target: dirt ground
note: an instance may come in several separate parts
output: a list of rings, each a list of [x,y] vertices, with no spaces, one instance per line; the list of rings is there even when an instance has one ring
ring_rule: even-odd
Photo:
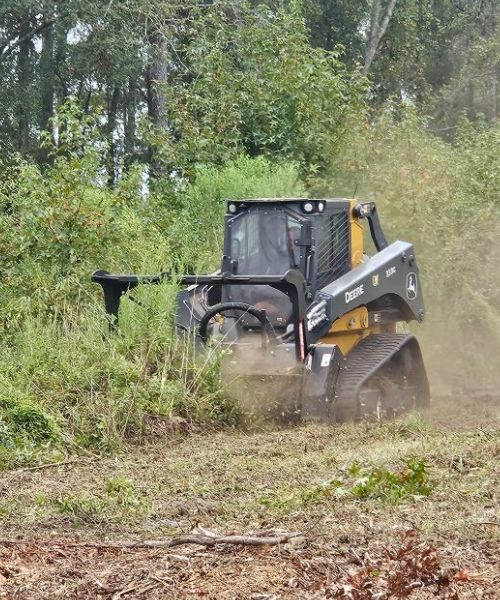
[[[314,424],[280,430],[243,432],[235,430],[212,432],[181,431],[159,434],[146,445],[132,447],[116,457],[68,457],[66,463],[39,469],[24,469],[0,473],[0,598],[101,598],[105,599],[162,598],[264,599],[285,598],[308,599],[332,598],[377,599],[396,597],[497,598],[500,587],[499,510],[500,398],[485,396],[458,400],[452,397],[437,400],[426,415],[409,415],[394,422],[350,424],[335,428]],[[221,534],[271,534],[296,531],[299,535],[287,543],[274,546],[190,545],[167,548],[118,548],[112,543],[170,539],[200,529]],[[399,473],[410,457],[425,463],[430,483],[430,495],[406,494],[396,500],[377,493],[367,497],[354,494],[361,477],[371,473]]]

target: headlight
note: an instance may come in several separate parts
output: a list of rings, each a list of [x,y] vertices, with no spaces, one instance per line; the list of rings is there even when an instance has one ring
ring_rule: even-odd
[[[228,205],[228,209],[229,213],[233,214],[237,214],[236,213],[238,209],[237,205],[235,203],[231,203]]]
[[[303,211],[306,213],[312,213],[314,209],[314,205],[310,202],[305,202],[302,206]]]

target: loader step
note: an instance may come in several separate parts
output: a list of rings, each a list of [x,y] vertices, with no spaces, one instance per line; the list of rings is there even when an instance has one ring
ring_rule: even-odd
[[[403,348],[408,347],[412,354],[412,359],[417,362],[414,366],[414,380],[419,383],[416,387],[420,405],[427,404],[429,397],[429,391],[427,379],[423,370],[423,365],[419,346],[415,337],[407,334],[372,334],[361,341],[357,346],[347,357],[335,391],[334,410],[334,417],[336,422],[342,422],[362,419],[365,415],[359,397],[363,385],[393,359]]]

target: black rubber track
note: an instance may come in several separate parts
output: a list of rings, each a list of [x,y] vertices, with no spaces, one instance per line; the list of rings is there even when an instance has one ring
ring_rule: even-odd
[[[362,417],[358,397],[359,392],[363,384],[389,361],[404,347],[408,345],[415,345],[420,358],[420,351],[417,340],[414,336],[406,334],[371,334],[365,338],[348,354],[335,391],[334,412],[334,418],[336,422],[358,420]],[[428,397],[428,385],[426,380],[423,395]],[[429,398],[423,398],[424,403]]]

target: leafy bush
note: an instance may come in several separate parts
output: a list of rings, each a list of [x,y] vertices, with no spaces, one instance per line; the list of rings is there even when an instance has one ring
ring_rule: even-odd
[[[172,74],[164,88],[170,128],[152,134],[152,142],[161,154],[164,168],[171,171],[181,168],[183,175],[190,176],[197,171],[200,165],[223,164],[242,152],[254,157],[262,154],[277,160],[290,160],[298,164],[302,172],[315,171],[323,166],[326,157],[337,149],[341,139],[346,135],[348,119],[362,115],[365,84],[357,72],[350,73],[342,61],[340,48],[330,51],[310,47],[308,30],[304,20],[302,1],[269,7],[264,3],[254,6],[246,1],[230,4],[215,3],[199,17],[196,24],[197,33],[182,50],[189,68],[190,85],[186,85],[186,74],[182,69]]]
[[[39,406],[29,403],[21,402],[14,405],[6,411],[6,417],[11,423],[14,430],[29,438],[32,442],[53,441],[60,441],[60,435],[59,429],[53,416],[49,414]]]
[[[434,488],[434,483],[430,480],[429,469],[424,459],[412,457],[406,460],[402,468],[394,469],[389,469],[385,467],[371,467],[363,466],[357,462],[352,463],[337,476],[329,480],[303,487],[298,490],[276,490],[262,495],[258,500],[261,505],[273,510],[286,513],[299,509],[306,505],[315,504],[327,501],[345,501],[350,499],[371,500],[377,500],[395,504],[413,498],[430,496]]]
[[[112,476],[104,482],[104,491],[95,495],[81,494],[77,495],[73,494],[55,499],[52,503],[57,512],[68,517],[72,521],[76,523],[101,523],[105,521],[120,522],[124,517],[139,514],[145,514],[150,508],[148,502],[137,494],[134,484],[131,480],[123,476]],[[44,506],[48,503],[44,496],[38,499],[39,505]]]
[[[429,478],[428,467],[423,459],[410,458],[406,461],[404,469],[394,471],[384,468],[364,469],[357,463],[353,463],[349,469],[352,474],[358,477],[351,491],[354,496],[363,499],[375,499],[380,498],[387,501],[395,503],[409,496],[427,496],[432,492],[433,486]]]
[[[72,521],[79,523],[101,523],[105,518],[108,508],[108,502],[104,499],[93,497],[87,497],[69,496],[55,501],[55,506],[59,513],[69,516]]]
[[[110,477],[106,482],[105,489],[107,496],[117,505],[128,509],[133,508],[139,508],[141,505],[141,499],[137,497],[135,487],[131,480],[122,476]]]

